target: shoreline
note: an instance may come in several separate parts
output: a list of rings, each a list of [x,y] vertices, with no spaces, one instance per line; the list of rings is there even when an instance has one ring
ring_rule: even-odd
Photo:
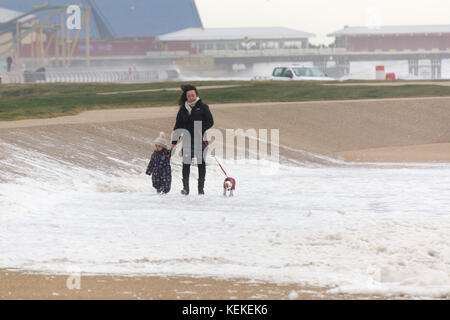
[[[68,275],[41,273],[30,273],[23,271],[0,269],[0,300],[70,300],[74,299],[117,300],[194,300],[198,299],[203,300],[312,300],[401,299],[401,297],[388,297],[341,294],[331,294],[327,293],[328,288],[308,286],[297,284],[281,284],[240,278],[236,279],[231,278],[221,279],[210,277],[172,276],[138,276],[116,275],[82,275],[78,278]]]

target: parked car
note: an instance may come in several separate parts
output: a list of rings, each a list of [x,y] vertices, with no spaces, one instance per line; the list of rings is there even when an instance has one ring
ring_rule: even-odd
[[[335,80],[324,73],[320,70],[316,68],[312,67],[308,67],[298,66],[292,65],[294,66],[275,67],[272,73],[272,80],[317,80],[328,81]]]

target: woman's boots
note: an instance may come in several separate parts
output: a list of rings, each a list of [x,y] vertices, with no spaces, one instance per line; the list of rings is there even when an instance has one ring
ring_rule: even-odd
[[[206,167],[204,161],[202,164],[198,164],[199,175],[198,184],[198,194],[200,195],[204,195],[204,187],[206,171]],[[183,190],[181,190],[181,194],[186,195],[190,194],[189,193],[189,182],[190,168],[190,164],[183,164],[183,168],[182,172],[183,176]]]
[[[199,179],[198,182],[198,194],[200,195],[204,195],[204,184],[205,180],[203,179]]]
[[[189,181],[184,179],[183,180],[183,190],[181,190],[181,194],[186,195],[190,194],[189,193]],[[200,195],[204,195],[204,184],[205,180],[203,179],[199,179],[198,182],[198,194]]]
[[[183,190],[181,190],[181,194],[186,195],[190,194],[189,193],[189,181],[190,180],[186,179],[181,180],[183,181]]]

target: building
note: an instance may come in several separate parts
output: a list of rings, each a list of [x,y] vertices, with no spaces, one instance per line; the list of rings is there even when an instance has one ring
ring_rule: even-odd
[[[48,0],[40,2],[35,0],[2,0],[0,5],[4,8],[2,16],[7,25],[0,25],[0,35],[8,33],[9,43],[18,43],[9,48],[5,54],[17,56],[16,62],[19,58],[30,59],[33,67],[41,66],[50,61],[57,67],[60,56],[64,60],[63,65],[68,66],[79,57],[83,57],[88,60],[97,58],[102,59],[112,56],[139,56],[144,57],[148,51],[161,49],[155,38],[158,35],[172,32],[191,27],[202,28],[202,23],[194,0],[122,0],[118,1],[102,0],[79,0],[75,2],[68,0]],[[82,10],[81,19],[81,33],[76,30],[65,30],[66,7],[72,4],[79,4]],[[27,13],[29,17],[33,17],[32,26],[23,26],[15,20],[21,12]],[[33,41],[23,41],[30,37]]]
[[[13,55],[14,49],[17,44],[14,40],[14,36],[16,31],[16,23],[9,25],[8,22],[14,19],[19,18],[17,21],[22,25],[27,27],[30,24],[27,22],[36,17],[32,16],[34,15],[24,16],[24,13],[13,10],[6,9],[4,8],[0,8],[0,58],[4,58],[7,56]],[[23,41],[25,43],[31,41],[30,37],[26,37]]]
[[[189,28],[175,32],[162,35],[157,37],[165,50],[172,51],[187,51],[190,53],[206,53],[214,51],[267,50],[274,49],[278,50],[283,49],[294,49],[309,48],[309,43],[308,38],[315,36],[314,34],[283,27],[256,27],[252,28]]]
[[[423,25],[421,26],[381,26],[377,28],[363,27],[346,27],[327,36],[331,37],[335,37],[335,46],[339,48],[344,48],[350,52],[398,52],[413,51],[436,52],[450,50],[450,25]]]
[[[172,32],[183,29],[193,27],[202,28],[202,23],[194,0],[122,0],[118,1],[106,0],[80,0],[76,1],[66,0],[2,0],[0,6],[5,9],[28,13],[32,11],[34,6],[38,6],[47,3],[53,7],[59,6],[61,7],[73,4],[80,4],[84,7],[93,8],[91,35],[91,39],[102,39],[112,36],[116,38],[139,37],[151,37]],[[54,19],[49,21],[49,23],[59,23],[59,16]],[[42,11],[39,15],[44,17],[48,12]]]
[[[13,10],[6,9],[4,8],[0,8],[0,23],[2,24],[7,22],[22,15],[24,13]]]

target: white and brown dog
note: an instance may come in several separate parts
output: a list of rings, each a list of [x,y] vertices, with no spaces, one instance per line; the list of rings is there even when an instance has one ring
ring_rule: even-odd
[[[235,188],[236,182],[234,178],[228,177],[224,180],[223,189],[224,187],[224,196],[227,196],[227,192],[229,196],[233,196],[233,195]]]

